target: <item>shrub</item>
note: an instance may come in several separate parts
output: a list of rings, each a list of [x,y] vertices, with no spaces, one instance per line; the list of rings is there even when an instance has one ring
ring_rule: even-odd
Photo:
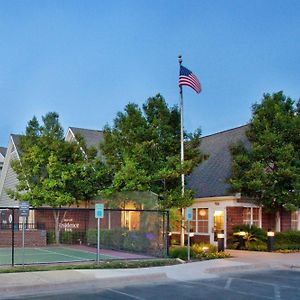
[[[123,249],[126,250],[137,252],[145,251],[149,250],[150,246],[150,241],[147,237],[146,233],[145,232],[135,231],[130,231],[125,235],[123,245]]]
[[[127,229],[119,228],[116,228],[112,229],[102,229],[100,232],[100,242],[101,246],[103,246],[107,248],[116,249],[123,249],[123,247],[124,239],[128,231]],[[92,246],[96,246],[97,244],[98,233],[97,229],[89,229],[87,232],[87,244]]]
[[[265,244],[267,239],[267,235],[265,231],[262,229],[255,226],[255,225],[242,224],[233,227],[231,236],[228,240],[228,248],[239,249],[243,249],[250,250],[250,248],[253,250],[264,249],[263,244]],[[244,236],[239,235],[240,231],[246,232]]]
[[[65,231],[61,231],[59,236],[60,238],[60,243],[67,244],[78,244],[85,243],[86,239],[86,237],[85,232],[77,231],[71,231],[73,232]],[[55,231],[47,231],[47,244],[56,244]]]
[[[277,250],[281,249],[282,250],[296,250],[300,249],[300,231],[294,231],[290,230],[292,231],[283,232],[279,232],[275,233],[275,238],[274,249]]]
[[[250,251],[267,251],[267,244],[265,242],[259,241],[254,241],[252,242],[245,242],[245,249],[249,250]]]
[[[214,245],[203,243],[198,243],[200,244],[195,244],[191,246],[191,250],[190,254],[191,258],[202,260],[207,259],[212,259],[229,257],[228,253],[223,252],[219,252],[217,251],[217,247]],[[169,249],[169,256],[172,258],[179,258],[185,260],[187,259],[188,255],[188,251],[186,246],[184,247],[174,246]]]
[[[60,242],[64,244],[78,244],[85,243],[86,237],[86,236],[85,232],[77,231],[61,231],[60,234]]]
[[[149,237],[150,234],[142,231],[130,231],[124,228],[115,228],[113,229],[105,229],[101,230],[100,235],[100,241],[101,247],[112,249],[117,249],[138,252],[147,252],[151,247],[151,241]],[[97,245],[97,229],[90,229],[87,233],[87,241],[88,245],[95,246]]]
[[[179,258],[185,260],[187,259],[188,255],[187,247],[174,246],[169,249],[169,257],[172,258]]]
[[[205,243],[201,243],[197,244],[193,244],[191,248],[192,256],[193,257],[199,259],[207,256],[207,254],[209,254],[217,252],[217,247],[214,245],[209,244]]]
[[[55,242],[55,232],[53,231],[47,231],[47,244],[54,244]]]

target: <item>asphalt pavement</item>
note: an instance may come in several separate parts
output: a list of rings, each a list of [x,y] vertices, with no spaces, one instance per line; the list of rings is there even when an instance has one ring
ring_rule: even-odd
[[[0,299],[13,299],[13,297],[21,299],[30,296],[46,294],[55,291],[62,294],[64,293],[90,289],[102,288],[111,289],[122,286],[134,286],[138,284],[171,284],[181,282],[193,282],[201,280],[218,280],[222,275],[226,273],[250,271],[255,272],[266,270],[277,270],[300,271],[300,253],[291,253],[287,254],[243,251],[236,251],[230,250],[231,258],[187,263],[171,266],[135,269],[117,269],[95,270],[74,270],[13,273],[0,274]]]

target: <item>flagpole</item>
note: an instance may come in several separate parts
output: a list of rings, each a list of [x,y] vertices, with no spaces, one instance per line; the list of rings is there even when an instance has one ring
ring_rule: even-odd
[[[183,108],[183,90],[181,85],[180,87],[180,119],[181,131],[180,135],[181,145],[181,164],[183,167],[184,161],[184,127]],[[185,212],[183,207],[181,210],[182,220],[181,225],[181,229],[180,242],[181,246],[184,246],[184,234],[185,234],[184,230],[184,226]],[[181,187],[182,197],[184,196],[185,188],[185,177],[183,172],[182,171],[181,178]],[[182,64],[182,57],[180,54],[178,57],[179,65],[180,68]]]

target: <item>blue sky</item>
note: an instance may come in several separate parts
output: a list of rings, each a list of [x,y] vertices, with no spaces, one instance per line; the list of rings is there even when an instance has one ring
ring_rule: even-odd
[[[178,81],[178,53],[183,54],[183,65],[192,70],[202,82],[203,92],[199,95],[189,88],[184,87],[184,108],[185,128],[190,132],[200,127],[205,135],[242,125],[248,122],[251,116],[251,105],[261,100],[263,93],[271,93],[283,90],[285,94],[296,100],[300,97],[300,1],[296,0],[207,1],[203,0],[175,1],[158,0],[70,1],[59,0],[43,1],[26,0],[0,1],[0,98],[1,108],[0,131],[0,145],[6,147],[10,133],[23,133],[28,121],[35,115],[39,118],[51,110],[59,113],[61,122],[65,129],[69,126],[97,129],[102,129],[106,123],[111,124],[118,111],[122,111],[128,102],[142,103],[159,92],[171,106],[179,104]]]

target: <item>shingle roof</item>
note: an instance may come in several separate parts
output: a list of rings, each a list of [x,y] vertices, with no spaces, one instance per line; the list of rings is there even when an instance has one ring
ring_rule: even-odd
[[[7,149],[8,148],[2,147],[0,147],[0,152],[3,157],[5,157]]]
[[[102,131],[98,130],[85,129],[81,128],[71,127],[70,128],[74,134],[80,134],[84,139],[88,147],[96,147],[98,150],[100,142],[104,140],[103,133]]]
[[[195,191],[195,198],[219,196],[224,196],[229,195],[228,188],[230,187],[226,180],[231,176],[231,156],[229,146],[232,144],[240,142],[244,143],[247,148],[250,148],[250,143],[246,137],[245,132],[249,125],[245,125],[240,127],[235,128],[214,134],[201,138],[201,144],[200,148],[205,154],[209,154],[209,158],[194,169],[192,173],[187,178],[187,186]]]

